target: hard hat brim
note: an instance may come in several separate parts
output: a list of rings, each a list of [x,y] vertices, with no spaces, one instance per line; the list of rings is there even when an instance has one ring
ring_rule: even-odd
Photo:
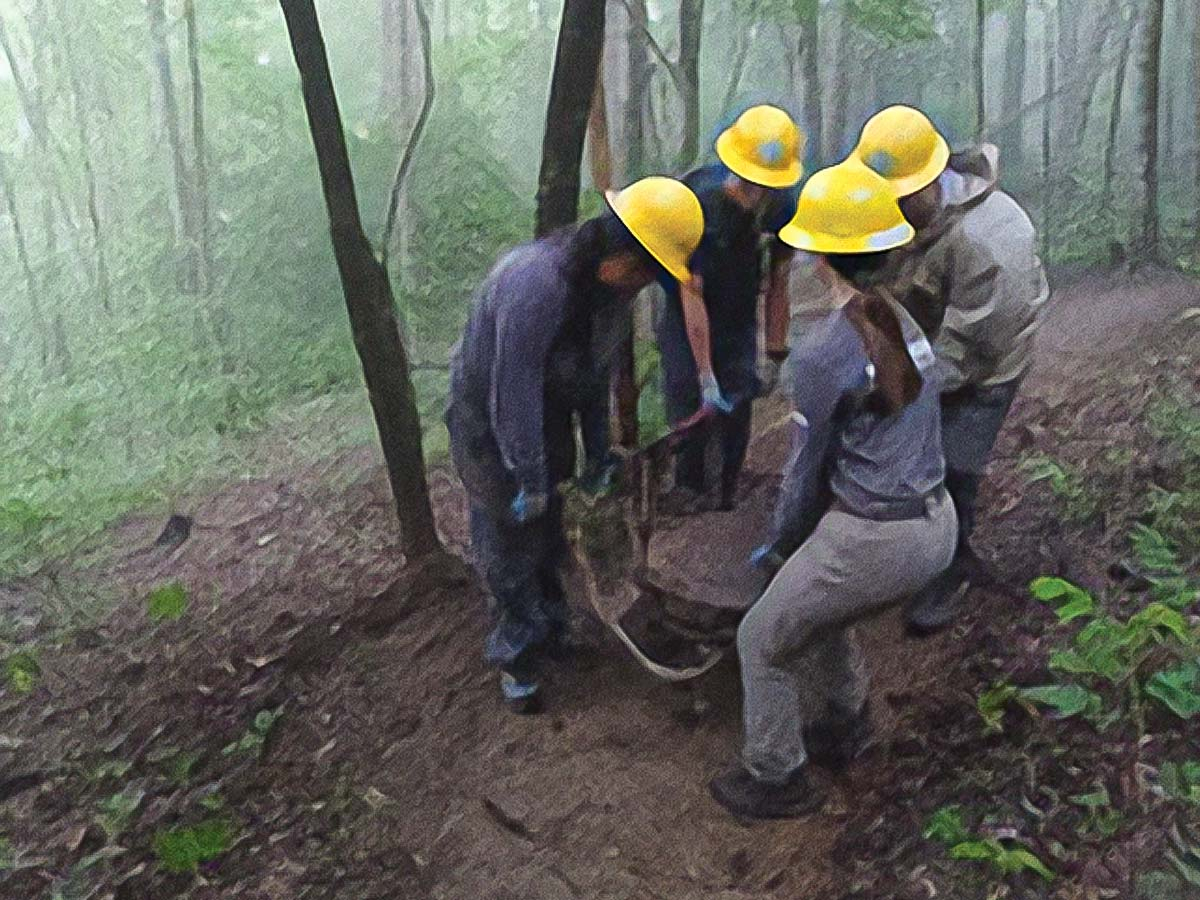
[[[906,222],[893,228],[867,235],[851,236],[836,235],[810,231],[791,224],[786,225],[779,233],[779,239],[793,248],[812,253],[848,255],[884,252],[908,244],[915,236],[915,229]]]
[[[734,149],[732,130],[727,130],[719,136],[715,146],[718,157],[724,165],[740,178],[763,187],[775,189],[792,187],[800,181],[803,175],[802,163],[797,159],[791,161],[786,169],[776,170],[759,165],[748,160]]]
[[[607,205],[646,252],[652,256],[669,274],[682,284],[690,282],[692,278],[692,274],[687,265],[666,259],[652,248],[638,231],[626,218],[618,208],[616,202],[618,192],[609,189],[604,195]]]
[[[950,147],[944,137],[938,134],[935,148],[927,165],[919,171],[903,177],[890,177],[878,172],[888,183],[898,197],[903,198],[917,193],[937,180],[946,169],[951,155]],[[853,155],[860,162],[870,167],[862,155],[861,148],[856,148]]]

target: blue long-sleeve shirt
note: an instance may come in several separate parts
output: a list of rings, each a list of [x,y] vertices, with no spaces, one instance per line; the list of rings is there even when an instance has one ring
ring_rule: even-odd
[[[893,518],[896,511],[908,509],[941,487],[945,475],[940,433],[940,403],[932,350],[917,324],[897,304],[892,304],[902,327],[908,350],[924,381],[917,399],[896,413],[886,414],[867,401],[874,387],[874,368],[860,335],[843,308],[833,312],[810,329],[792,351],[790,362],[794,407],[793,445],[775,515],[775,542],[789,552],[802,542],[825,510],[830,493],[851,513],[867,518]]]
[[[596,431],[607,427],[608,376],[613,354],[621,342],[613,336],[628,324],[629,311],[610,292],[596,285],[583,296],[565,275],[569,238],[553,237],[516,248],[500,260],[477,293],[463,336],[452,355],[449,411],[452,441],[486,437],[472,446],[493,449],[517,489],[546,494],[559,482],[572,474],[564,460],[573,460],[572,414],[578,413],[585,429],[589,453],[608,441]]]

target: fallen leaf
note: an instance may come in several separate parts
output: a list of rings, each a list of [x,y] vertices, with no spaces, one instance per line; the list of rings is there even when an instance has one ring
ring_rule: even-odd
[[[275,540],[278,536],[278,533],[270,533],[259,538],[256,542],[257,546],[263,547]]]
[[[372,786],[366,792],[363,798],[365,802],[372,807],[372,809],[377,810],[392,800],[376,788]]]

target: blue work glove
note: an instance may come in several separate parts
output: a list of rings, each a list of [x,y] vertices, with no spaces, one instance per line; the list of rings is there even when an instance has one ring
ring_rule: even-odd
[[[709,372],[700,376],[702,404],[727,415],[733,411],[733,405],[722,394],[720,387],[714,374]]]
[[[539,518],[546,513],[549,500],[545,494],[528,492],[522,488],[512,502],[511,511],[517,523],[524,524]]]
[[[760,569],[776,569],[781,568],[785,561],[777,551],[773,544],[765,544],[752,551],[749,560],[752,567]]]

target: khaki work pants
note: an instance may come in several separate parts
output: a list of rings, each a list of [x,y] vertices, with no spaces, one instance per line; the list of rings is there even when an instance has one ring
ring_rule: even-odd
[[[953,504],[943,490],[927,502],[926,514],[919,518],[886,522],[865,519],[836,510],[826,513],[809,539],[787,561],[741,623],[737,639],[744,694],[744,765],[755,777],[770,783],[785,783],[807,760],[802,729],[824,715],[831,706],[853,714],[863,709],[869,687],[862,653],[852,632],[854,623],[900,602],[923,588],[951,563],[957,541],[957,520]]]

